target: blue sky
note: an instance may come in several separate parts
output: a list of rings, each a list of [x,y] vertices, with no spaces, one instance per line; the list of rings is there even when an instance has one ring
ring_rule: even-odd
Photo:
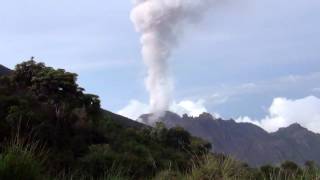
[[[180,44],[175,50],[169,62],[170,66],[170,73],[175,82],[174,97],[176,101],[189,100],[195,102],[201,100],[207,111],[217,113],[224,117],[232,117],[247,116],[256,119],[264,118],[269,112],[270,106],[278,96],[293,100],[302,99],[309,96],[320,97],[320,55],[319,51],[320,43],[320,0],[238,0],[234,2],[229,0],[225,3],[212,9],[201,23],[186,28]],[[79,82],[88,92],[100,95],[104,108],[117,112],[128,104],[133,99],[143,103],[148,103],[148,95],[144,87],[145,67],[141,59],[140,51],[139,34],[135,32],[129,17],[132,6],[131,1],[71,0],[66,1],[60,0],[51,1],[31,0],[22,1],[13,0],[0,2],[0,50],[1,58],[0,63],[11,68],[16,64],[33,56],[38,60],[55,67],[64,68],[79,74]]]

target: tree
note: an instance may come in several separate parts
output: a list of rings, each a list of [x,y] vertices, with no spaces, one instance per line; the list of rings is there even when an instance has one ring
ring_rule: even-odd
[[[191,141],[191,137],[190,133],[184,130],[184,129],[180,127],[176,127],[168,130],[166,139],[166,143],[171,146],[178,149],[182,149],[187,148],[187,150],[190,146]]]
[[[156,122],[155,126],[152,130],[151,133],[151,137],[153,137],[156,141],[163,142],[167,139],[166,138],[168,130],[165,126],[164,123],[160,122]]]
[[[17,65],[16,64],[15,70],[13,75],[14,79],[15,82],[21,86],[31,86],[32,82],[32,78],[34,77],[45,68],[45,67],[44,63],[37,63],[33,60],[30,60]]]
[[[265,179],[271,179],[277,176],[278,176],[280,169],[278,167],[274,167],[271,165],[265,165],[261,167],[260,166],[260,170],[262,174]]]
[[[82,100],[85,106],[88,113],[93,114],[98,114],[96,113],[100,112],[100,100],[98,96],[97,95],[89,94],[84,94]]]
[[[299,166],[295,163],[291,161],[286,161],[281,164],[281,171],[284,177],[286,178],[290,177],[294,177],[298,175],[302,174],[302,171]]]
[[[312,176],[316,176],[317,174],[318,167],[317,166],[315,162],[313,161],[306,161],[305,164],[305,169],[308,174]]]
[[[61,69],[55,70],[52,68],[45,68],[37,74],[32,78],[32,89],[40,99],[40,100],[45,101],[55,107],[55,112],[57,120],[60,120],[64,116],[65,110],[67,105],[76,106],[78,102],[77,101],[78,97],[82,94],[82,89],[80,89],[76,83],[77,75],[72,73],[67,72]]]

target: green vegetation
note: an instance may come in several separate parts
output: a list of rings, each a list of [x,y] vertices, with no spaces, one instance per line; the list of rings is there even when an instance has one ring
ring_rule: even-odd
[[[36,180],[41,179],[45,176],[45,172],[43,167],[45,158],[45,151],[36,143],[28,143],[18,138],[11,141],[11,143],[6,145],[3,151],[0,156],[0,179],[21,180],[19,179],[32,180]]]
[[[117,117],[107,113],[100,108],[100,101],[98,96],[85,93],[85,90],[76,84],[77,75],[61,69],[55,69],[33,61],[28,61],[16,66],[15,70],[9,74],[0,77],[0,179],[7,180],[78,179],[104,179],[108,180],[137,179],[153,179],[157,180],[184,179],[268,179],[272,180],[293,179],[319,179],[320,172],[318,167],[312,162],[307,162],[304,167],[300,167],[292,162],[284,162],[280,167],[266,166],[259,168],[251,168],[247,165],[222,155],[210,153],[211,145],[207,142],[199,138],[193,137],[186,131],[179,127],[168,129],[160,122],[153,128],[147,126],[133,127],[122,121],[117,121]]]

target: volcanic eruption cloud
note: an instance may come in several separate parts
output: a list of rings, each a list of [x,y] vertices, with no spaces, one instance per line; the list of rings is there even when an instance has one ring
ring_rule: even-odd
[[[137,32],[141,33],[142,55],[144,62],[148,68],[147,77],[145,81],[147,90],[150,95],[150,107],[152,113],[160,113],[168,110],[171,103],[173,84],[168,74],[168,59],[170,58],[172,51],[179,43],[179,41],[184,30],[188,25],[199,22],[204,13],[211,7],[216,0],[135,0],[133,9],[130,16]]]

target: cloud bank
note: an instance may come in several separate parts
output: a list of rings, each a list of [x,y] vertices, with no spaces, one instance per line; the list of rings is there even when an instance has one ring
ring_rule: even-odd
[[[194,116],[194,117],[198,116],[202,113],[207,111],[204,104],[206,104],[204,100],[201,99],[196,101],[187,100],[183,100],[179,102],[174,102],[170,104],[169,110],[178,114],[181,116],[184,114],[188,114],[190,116]],[[150,105],[141,102],[136,100],[131,100],[127,106],[117,112],[119,114],[123,116],[128,117],[132,119],[137,120],[142,114],[146,114],[151,112],[151,108]]]
[[[269,132],[274,132],[283,127],[287,127],[292,124],[297,123],[310,130],[317,133],[320,133],[320,98],[313,96],[309,96],[304,98],[298,99],[290,99],[282,97],[278,97],[274,99],[271,105],[268,109],[268,114],[262,119],[254,119],[250,117],[246,116],[240,117],[235,120],[239,123],[251,123],[256,125],[264,129]],[[187,114],[195,117],[199,115],[204,112],[209,112],[205,106],[205,100],[201,99],[196,101],[188,100],[183,100],[179,102],[173,102],[170,106],[170,111],[174,112],[180,115]],[[140,115],[144,114],[149,113],[151,109],[149,105],[136,100],[132,100],[129,104],[118,112],[121,115],[137,120]],[[216,117],[220,117],[218,113],[214,113],[210,112]]]
[[[126,106],[122,109],[117,112],[119,114],[126,117],[130,118],[134,120],[137,120],[142,114],[146,114],[150,112],[150,108],[148,104],[143,103],[137,100],[131,100],[127,106]]]
[[[294,123],[298,123],[304,127],[314,132],[320,133],[320,99],[314,96],[309,96],[304,98],[295,100],[279,97],[274,99],[268,111],[269,114],[264,118],[260,120],[253,119],[247,116],[238,118],[236,121],[239,122],[247,122],[252,123],[259,126],[263,128],[269,132],[276,132],[279,128],[286,127]]]

